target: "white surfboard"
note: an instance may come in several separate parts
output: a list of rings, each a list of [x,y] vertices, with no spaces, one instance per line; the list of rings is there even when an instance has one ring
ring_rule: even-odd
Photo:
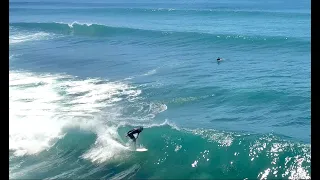
[[[144,152],[149,150],[148,149],[144,148],[137,148],[136,151],[140,152]]]

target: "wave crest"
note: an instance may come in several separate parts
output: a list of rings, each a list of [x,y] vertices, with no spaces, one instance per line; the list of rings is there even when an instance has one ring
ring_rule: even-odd
[[[43,23],[10,23],[10,25],[16,28],[20,28],[30,30],[34,30],[68,35],[91,36],[105,37],[116,36],[124,36],[128,35],[133,36],[138,36],[152,38],[155,40],[157,39],[162,42],[165,40],[170,41],[176,44],[183,43],[232,43],[251,44],[262,45],[271,44],[275,46],[282,46],[286,44],[294,44],[297,46],[304,46],[310,43],[310,40],[306,39],[297,38],[281,36],[253,36],[237,34],[215,34],[203,32],[190,32],[170,31],[166,31],[147,29],[139,29],[127,27],[119,27],[109,26],[101,24],[87,23],[80,23],[75,21],[71,23],[59,23],[55,22]]]

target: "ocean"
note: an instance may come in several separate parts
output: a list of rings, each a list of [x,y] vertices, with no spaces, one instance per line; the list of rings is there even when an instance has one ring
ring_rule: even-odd
[[[210,0],[168,0],[160,1],[140,0],[134,1],[122,0],[118,1],[98,0],[88,1],[78,0],[9,0],[9,179],[217,179],[310,179],[311,175],[311,69],[311,8],[310,1],[286,0]],[[137,141],[137,146],[147,148],[148,152],[135,152],[129,148],[133,145],[125,135],[131,129],[140,126],[145,127]],[[218,57],[222,58],[222,62],[217,62]]]

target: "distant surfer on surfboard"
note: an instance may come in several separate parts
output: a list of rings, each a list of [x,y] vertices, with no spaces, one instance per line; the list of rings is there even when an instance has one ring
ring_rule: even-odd
[[[218,65],[222,60],[222,58],[218,57],[217,60]]]
[[[136,150],[136,140],[141,132],[143,131],[143,127],[138,127],[140,128],[135,128],[131,130],[128,132],[127,133],[126,137],[128,137],[133,141],[134,145],[134,149]],[[136,134],[137,134],[137,137],[133,136]]]

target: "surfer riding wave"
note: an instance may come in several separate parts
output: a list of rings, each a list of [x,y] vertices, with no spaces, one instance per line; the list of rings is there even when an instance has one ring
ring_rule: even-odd
[[[133,142],[134,148],[136,151],[136,140],[141,132],[143,131],[143,127],[138,127],[140,128],[135,128],[131,130],[128,132],[127,131],[126,137],[129,137]],[[136,133],[137,135],[136,137],[134,136]]]

